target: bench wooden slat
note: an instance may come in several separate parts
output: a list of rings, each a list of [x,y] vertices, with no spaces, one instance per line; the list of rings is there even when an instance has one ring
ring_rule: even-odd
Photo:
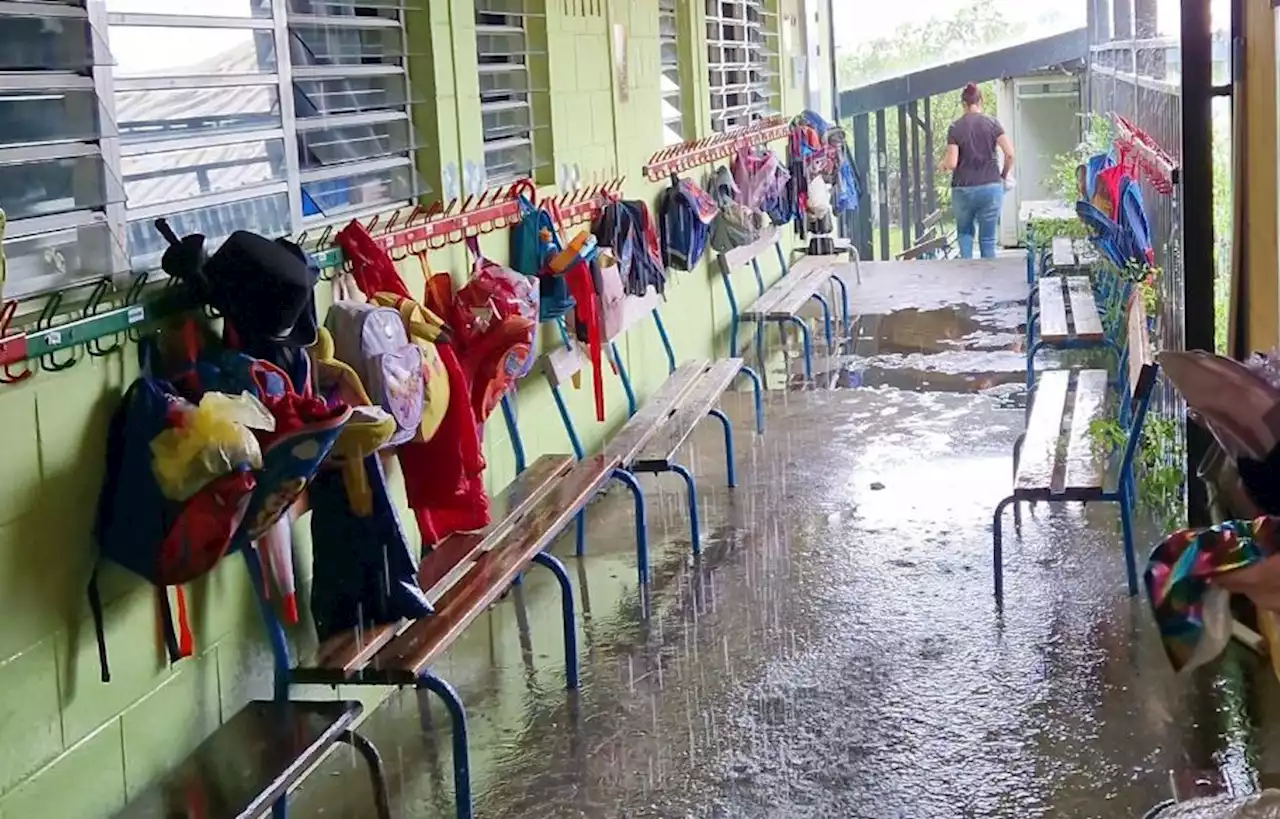
[[[682,447],[698,424],[718,402],[740,372],[744,363],[743,359],[735,358],[717,362],[706,370],[694,388],[686,394],[676,410],[664,421],[659,433],[654,435],[632,462],[635,471],[662,471],[669,465],[677,452]]]
[[[1071,268],[1078,266],[1078,260],[1072,240],[1066,237],[1055,237],[1051,243],[1051,265],[1056,268]]]
[[[1087,276],[1071,276],[1066,278],[1067,293],[1072,312],[1072,319],[1076,338],[1082,341],[1099,342],[1104,338],[1102,323],[1097,309],[1091,284]]]
[[[448,538],[424,559],[419,569],[418,580],[428,599],[434,603],[468,570],[475,556],[491,548],[510,532],[511,528],[537,503],[572,466],[573,458],[568,455],[544,455],[532,464],[492,501],[491,510],[492,524],[482,532],[458,534]],[[408,620],[345,631],[326,640],[317,651],[313,667],[339,670],[349,675],[364,667],[374,655],[409,626]]]
[[[129,803],[116,819],[254,819],[262,814],[315,764],[353,723],[362,710],[358,701],[288,702],[253,701],[212,734],[178,768]]]
[[[792,272],[788,278],[794,277],[793,285],[788,293],[773,306],[767,316],[772,319],[785,318],[797,315],[833,273],[831,266],[819,263],[810,268]]]
[[[1063,278],[1054,276],[1041,278],[1038,285],[1040,302],[1040,339],[1046,342],[1059,342],[1067,340],[1070,336],[1063,290]]]
[[[1053,370],[1042,373],[1039,377],[1015,480],[1015,492],[1041,492],[1051,489],[1058,460],[1058,452],[1071,372],[1064,370]]]
[[[1127,323],[1128,363],[1128,374],[1130,397],[1136,397],[1141,389],[1147,386],[1142,383],[1145,377],[1154,378],[1155,363],[1151,353],[1145,308],[1139,288],[1135,288],[1130,300]]]
[[[1091,422],[1103,418],[1109,376],[1105,370],[1082,370],[1077,373],[1074,404],[1067,442],[1064,493],[1102,489],[1106,466],[1105,459],[1096,454],[1090,428]]]
[[[936,209],[926,216],[921,223],[923,230],[927,231],[932,228],[940,225],[944,217],[944,212],[940,209]]]
[[[535,556],[549,546],[608,480],[619,463],[616,457],[601,455],[585,459],[573,468],[525,517],[502,542],[479,558],[471,571],[441,598],[435,615],[416,622],[374,658],[370,666],[409,682],[416,679],[492,603],[508,589],[516,576],[526,569]]]
[[[733,249],[719,255],[718,260],[722,271],[730,274],[771,250],[779,242],[779,232],[776,226],[769,225],[762,233],[761,237],[751,244]]]
[[[694,360],[681,365],[623,427],[604,448],[604,454],[614,457],[623,465],[630,465],[638,453],[656,432],[660,424],[681,401],[686,393],[696,385],[708,365],[705,360]]]
[[[786,297],[802,280],[803,276],[798,270],[810,257],[806,257],[792,266],[788,273],[780,278],[767,288],[763,294],[742,311],[743,317],[748,320],[753,320],[769,317],[777,304]]]

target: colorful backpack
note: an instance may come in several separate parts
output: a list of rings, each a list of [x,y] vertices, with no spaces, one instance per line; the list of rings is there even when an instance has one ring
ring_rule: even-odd
[[[413,440],[421,442],[430,440],[439,430],[449,406],[450,394],[449,378],[440,350],[436,345],[448,342],[449,332],[442,319],[412,299],[386,292],[380,292],[372,296],[372,303],[397,310],[402,320],[409,338],[422,352],[424,389],[421,423]]]
[[[666,267],[685,271],[694,270],[708,246],[711,225],[718,211],[715,201],[690,180],[682,180],[673,176],[672,185],[664,190],[660,196],[658,206],[658,216],[663,262]]]
[[[539,283],[539,322],[553,321],[562,318],[573,308],[574,302],[569,293],[569,287],[563,276],[545,274],[544,267],[549,245],[560,251],[553,218],[545,209],[536,206],[522,194],[519,198],[520,221],[511,231],[511,266],[514,270],[527,276],[536,278]]]
[[[737,201],[738,187],[728,168],[722,166],[717,169],[712,194],[720,210],[713,223],[710,238],[710,245],[713,250],[722,253],[750,244],[760,237],[762,228],[761,221],[762,215]]]
[[[164,638],[171,663],[192,654],[192,636],[186,620],[186,605],[181,586],[210,571],[232,545],[246,517],[258,482],[248,463],[238,464],[231,471],[207,484],[182,503],[165,498],[152,467],[151,442],[180,423],[184,401],[167,382],[143,376],[131,385],[112,418],[108,433],[106,471],[95,523],[95,537],[99,546],[98,562],[108,559],[155,585],[162,612]],[[102,605],[96,565],[87,587],[96,632],[103,682],[110,682]],[[179,629],[175,629],[167,587],[177,587]]]
[[[331,306],[325,324],[333,338],[336,358],[347,363],[355,370],[375,404],[386,410],[396,420],[397,430],[388,444],[395,446],[414,439],[418,433],[422,418],[424,397],[424,361],[422,349],[410,343],[401,314],[396,310],[371,304],[340,300]]]

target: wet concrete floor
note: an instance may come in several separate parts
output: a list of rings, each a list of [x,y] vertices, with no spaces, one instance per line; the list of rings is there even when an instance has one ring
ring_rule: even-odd
[[[1143,600],[1127,598],[1118,527],[1110,509],[1038,506],[1019,540],[1007,540],[1004,613],[992,599],[990,514],[1011,483],[1011,445],[1023,421],[1022,262],[864,264],[864,285],[853,289],[857,340],[815,362],[819,387],[770,391],[767,436],[752,439],[746,395],[727,396],[726,407],[738,421],[738,489],[726,490],[718,429],[702,428],[689,449],[702,489],[705,553],[692,560],[682,495],[667,479],[648,479],[655,574],[651,617],[643,618],[637,595],[629,497],[609,495],[590,510],[590,554],[576,561],[568,537],[553,549],[567,560],[578,593],[582,684],[577,695],[564,692],[558,589],[540,569],[466,633],[437,671],[456,685],[468,707],[478,817],[637,817],[743,819],[1139,816],[1169,794],[1170,771],[1220,769],[1243,788],[1280,744],[1254,727],[1279,699],[1262,673],[1246,686],[1249,659],[1188,679],[1173,676]],[[382,705],[363,726],[387,759],[396,817],[453,816],[449,720],[435,702],[424,730],[414,692],[401,692]],[[294,817],[372,817],[368,787],[358,763],[343,751],[296,795]],[[781,385],[786,370],[775,362],[771,382]]]

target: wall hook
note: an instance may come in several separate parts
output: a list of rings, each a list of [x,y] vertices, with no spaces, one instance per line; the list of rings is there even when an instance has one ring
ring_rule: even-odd
[[[82,314],[85,319],[96,315],[101,308],[103,302],[111,288],[111,280],[105,277],[95,285]],[[98,338],[92,339],[85,345],[89,354],[94,357],[103,357],[115,352],[120,349],[122,343],[118,334],[113,334],[113,342],[108,346],[103,346],[102,340]]]
[[[36,326],[38,331],[47,331],[53,329],[52,321],[62,303],[62,292],[53,294],[46,303],[37,320]],[[68,358],[61,362],[57,361],[53,352],[40,356],[39,367],[46,372],[58,372],[66,370],[78,363],[73,346]],[[66,341],[72,341],[69,337]]]

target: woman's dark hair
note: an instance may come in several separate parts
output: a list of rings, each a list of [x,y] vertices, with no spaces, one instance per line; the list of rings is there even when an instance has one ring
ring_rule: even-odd
[[[966,105],[980,105],[982,101],[982,93],[976,84],[971,83],[966,85],[962,92],[962,102]]]

